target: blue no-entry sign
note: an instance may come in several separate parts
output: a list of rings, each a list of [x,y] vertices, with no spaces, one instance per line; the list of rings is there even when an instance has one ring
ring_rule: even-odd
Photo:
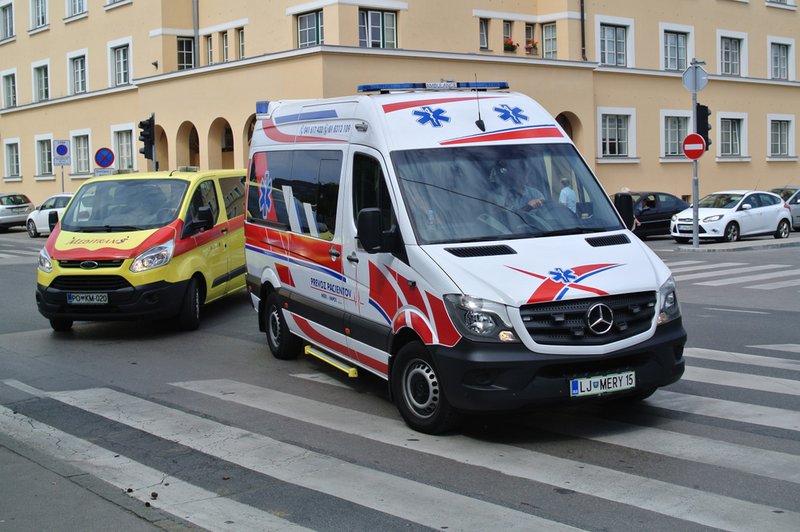
[[[115,158],[113,151],[111,149],[103,147],[97,150],[94,157],[96,165],[102,168],[107,168],[111,166],[114,162]]]

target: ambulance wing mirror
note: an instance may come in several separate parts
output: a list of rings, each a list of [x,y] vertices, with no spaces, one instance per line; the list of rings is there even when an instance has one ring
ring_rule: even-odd
[[[365,251],[370,254],[393,251],[396,238],[397,227],[393,225],[389,230],[384,230],[381,211],[377,208],[367,208],[359,211],[357,223],[357,237]]]
[[[626,227],[633,230],[634,226],[634,216],[633,197],[628,193],[619,192],[614,195],[614,205],[620,215],[621,216]]]
[[[214,221],[212,212],[210,207],[204,206],[198,209],[195,219],[191,221],[184,229],[182,237],[190,236],[214,228]]]
[[[50,231],[52,232],[56,225],[58,224],[59,218],[57,210],[53,210],[49,213],[48,218],[48,222]]]

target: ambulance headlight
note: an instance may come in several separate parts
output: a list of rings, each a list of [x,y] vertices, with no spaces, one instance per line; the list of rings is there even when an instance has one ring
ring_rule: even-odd
[[[52,261],[48,253],[44,247],[40,251],[38,259],[38,269],[46,273],[51,273],[53,269],[52,265]]]
[[[169,263],[172,257],[174,249],[174,242],[171,240],[167,242],[153,247],[139,255],[133,262],[130,267],[131,272],[137,273],[149,270],[163,266]]]
[[[661,307],[659,312],[657,325],[661,325],[680,317],[680,310],[676,292],[676,283],[671,275],[664,284],[659,288],[659,299],[661,303]]]
[[[451,319],[462,336],[478,341],[501,342],[520,342],[514,333],[508,314],[507,307],[503,304],[459,294],[449,294],[444,297],[445,304]]]

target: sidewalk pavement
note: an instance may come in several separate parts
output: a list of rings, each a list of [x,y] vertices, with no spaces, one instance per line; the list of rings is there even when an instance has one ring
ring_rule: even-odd
[[[678,251],[703,252],[724,252],[792,247],[800,247],[800,232],[796,231],[792,231],[786,239],[776,239],[771,235],[755,237],[746,237],[737,242],[726,242],[720,243],[713,241],[709,242],[705,242],[701,239],[699,246],[697,248],[693,247],[691,243],[678,245],[674,248]]]

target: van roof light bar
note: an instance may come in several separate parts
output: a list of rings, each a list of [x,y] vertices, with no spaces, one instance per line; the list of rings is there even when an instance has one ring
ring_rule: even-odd
[[[372,92],[379,92],[383,94],[395,91],[402,91],[425,90],[431,91],[444,90],[505,90],[510,88],[508,82],[466,82],[443,81],[439,82],[421,82],[373,84],[360,85],[356,88],[359,93]]]

